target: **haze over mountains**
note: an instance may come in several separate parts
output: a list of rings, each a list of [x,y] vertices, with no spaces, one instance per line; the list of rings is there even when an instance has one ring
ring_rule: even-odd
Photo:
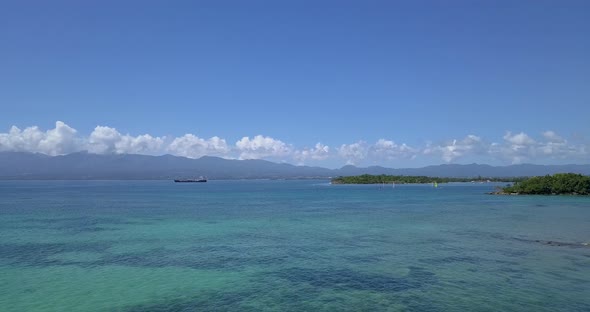
[[[417,175],[447,177],[502,177],[544,175],[562,172],[572,172],[590,175],[590,165],[534,165],[528,164],[504,166],[497,167],[479,164],[459,165],[455,164],[431,166],[420,168],[395,169],[376,166],[361,168],[353,166],[347,166],[337,169],[293,165],[262,160],[232,160],[207,156],[196,159],[167,155],[155,156],[124,154],[101,155],[82,152],[59,156],[49,156],[37,153],[11,152],[0,152],[0,180],[18,179],[169,179],[185,177],[206,176],[210,179],[247,179],[268,178],[272,179],[313,178],[325,178],[339,176],[366,174]]]

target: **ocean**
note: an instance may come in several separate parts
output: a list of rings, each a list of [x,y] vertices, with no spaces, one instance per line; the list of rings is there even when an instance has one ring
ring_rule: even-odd
[[[497,184],[460,183],[428,185],[331,185],[326,180],[268,180],[212,181],[205,183],[174,183],[170,181],[0,181],[0,311],[590,311],[590,246],[583,245],[590,242],[590,198],[570,196],[499,196],[487,195]]]

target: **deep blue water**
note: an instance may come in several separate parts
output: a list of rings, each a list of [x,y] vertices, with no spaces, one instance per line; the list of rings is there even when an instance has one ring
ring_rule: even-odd
[[[398,185],[394,188],[375,185],[331,185],[326,181],[210,181],[206,183],[175,184],[170,181],[0,181],[0,311],[407,311],[590,311],[590,246],[583,245],[590,242],[590,198],[567,196],[494,196],[484,194],[493,190],[494,184],[442,184],[437,188],[427,185]]]

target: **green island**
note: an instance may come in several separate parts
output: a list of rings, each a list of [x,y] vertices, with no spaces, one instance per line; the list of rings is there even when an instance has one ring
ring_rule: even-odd
[[[506,195],[586,195],[590,195],[590,176],[571,173],[557,173],[559,174],[532,177],[520,182],[516,181],[514,185],[502,188],[491,194]]]
[[[351,176],[344,176],[333,178],[331,181],[332,184],[380,184],[384,183],[409,184],[439,183],[460,182],[517,182],[524,181],[526,177],[494,178],[484,178],[480,177],[466,178],[440,177],[416,176],[376,175],[363,174],[365,175]]]
[[[500,188],[489,194],[502,195],[590,195],[590,176],[572,173],[560,173],[552,175],[527,177],[484,178],[480,177],[467,178],[447,177],[410,176],[382,175],[373,175],[367,174],[355,176],[344,176],[333,178],[330,183],[335,184],[415,184],[436,183],[463,182],[512,182],[515,184]]]

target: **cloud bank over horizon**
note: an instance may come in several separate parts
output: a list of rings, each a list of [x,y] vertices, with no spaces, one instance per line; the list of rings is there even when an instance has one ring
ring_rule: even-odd
[[[535,139],[524,132],[514,133],[506,131],[499,142],[490,141],[474,134],[468,134],[464,138],[452,139],[437,143],[427,142],[422,146],[411,146],[386,138],[380,138],[374,144],[363,141],[342,144],[334,148],[317,141],[312,147],[298,147],[269,136],[261,135],[243,137],[232,144],[220,137],[203,138],[191,133],[178,137],[154,136],[149,134],[133,135],[120,133],[116,128],[98,125],[88,136],[81,136],[78,131],[61,121],[57,121],[53,129],[43,130],[35,125],[24,129],[13,126],[6,132],[0,132],[0,151],[11,151],[41,153],[53,156],[85,151],[98,154],[133,154],[156,155],[168,154],[191,158],[199,158],[203,156],[216,156],[231,159],[261,159],[291,163],[299,165],[328,163],[358,165],[376,165],[400,162],[407,164],[420,159],[428,159],[435,163],[453,163],[463,161],[483,160],[506,164],[516,164],[528,162],[539,163],[586,163],[590,155],[590,147],[588,143],[573,143],[550,129],[542,133]]]

